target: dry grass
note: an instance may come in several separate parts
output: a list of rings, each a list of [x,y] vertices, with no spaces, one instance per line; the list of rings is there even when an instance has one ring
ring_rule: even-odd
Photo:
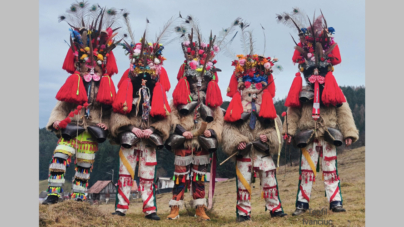
[[[325,208],[328,214],[320,215],[315,215],[307,213],[295,218],[291,215],[295,208],[295,204],[298,179],[298,167],[287,167],[285,176],[285,167],[280,167],[277,175],[281,199],[284,210],[289,215],[285,218],[277,218],[271,219],[269,213],[265,212],[264,201],[260,196],[259,179],[255,184],[252,197],[252,222],[248,223],[249,226],[266,226],[270,225],[283,226],[308,226],[302,220],[332,220],[333,226],[365,226],[365,146],[349,151],[345,151],[344,154],[338,156],[339,172],[341,179],[341,189],[346,213],[333,213],[328,210],[329,205],[324,194],[324,185],[319,174],[313,187],[310,205],[311,209],[320,210]],[[244,226],[244,223],[236,223],[236,187],[235,178],[216,184],[214,208],[208,214],[212,220],[208,222],[193,218],[194,210],[188,206],[191,199],[189,192],[185,196],[187,206],[180,211],[180,220],[166,220],[169,210],[168,203],[171,198],[171,193],[157,195],[158,213],[162,220],[158,222],[146,220],[141,212],[142,206],[141,200],[132,201],[128,214],[124,217],[117,217],[110,214],[114,211],[114,204],[94,206],[84,203],[69,201],[49,206],[40,205],[39,212],[39,226],[173,226]]]

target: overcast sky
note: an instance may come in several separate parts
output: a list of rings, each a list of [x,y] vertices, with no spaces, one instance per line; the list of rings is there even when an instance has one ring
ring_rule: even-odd
[[[334,27],[335,31],[334,37],[340,48],[342,63],[336,66],[334,74],[340,86],[345,85],[365,85],[365,0],[324,1],[320,0],[300,1],[292,0],[287,1],[219,0],[192,1],[188,0],[157,0],[142,1],[138,0],[126,1],[116,1],[98,0],[100,1],[89,1],[103,6],[128,9],[131,14],[131,24],[135,32],[135,40],[140,39],[145,27],[145,18],[150,19],[149,30],[152,38],[172,16],[178,16],[179,10],[183,16],[192,15],[198,19],[203,35],[208,36],[210,31],[217,35],[224,28],[228,27],[235,18],[240,17],[250,23],[256,43],[255,47],[261,54],[263,50],[263,36],[260,24],[265,27],[266,35],[266,56],[277,57],[284,70],[275,75],[276,93],[276,99],[283,99],[287,94],[297,69],[291,60],[293,53],[294,44],[290,36],[291,33],[297,41],[297,31],[276,22],[275,17],[277,13],[290,12],[293,7],[299,7],[312,18],[315,11],[318,16],[321,9],[325,16],[329,27]],[[39,0],[39,126],[44,127],[56,102],[55,95],[70,74],[61,69],[68,49],[67,44],[63,41],[69,39],[69,26],[63,22],[58,24],[58,16],[64,13],[73,1]],[[172,85],[167,97],[171,99],[172,93],[177,82],[176,77],[178,70],[184,59],[179,43],[174,42],[164,48],[163,54],[167,59],[164,63]],[[225,94],[233,68],[231,64],[232,59],[224,55],[218,55],[216,66],[223,70],[219,74],[219,84],[224,100],[231,100]],[[112,77],[116,86],[122,74],[129,67],[129,61],[122,48],[118,47],[114,51],[119,71],[118,75]],[[232,46],[235,53],[242,53],[238,36]]]

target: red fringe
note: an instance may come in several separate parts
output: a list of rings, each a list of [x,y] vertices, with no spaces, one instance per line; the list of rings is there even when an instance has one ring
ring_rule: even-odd
[[[274,119],[277,117],[276,110],[274,106],[271,93],[267,90],[266,89],[263,93],[262,102],[259,114],[260,117]]]
[[[168,103],[164,89],[160,82],[157,82],[155,85],[153,92],[153,94],[151,106],[152,107],[151,110],[150,115],[154,117],[155,117],[159,116],[164,118],[167,117],[166,111],[164,107],[170,106],[168,104]]]
[[[341,57],[338,45],[337,44],[331,52],[331,56],[332,56],[330,60],[331,60],[331,64],[333,65],[337,65],[337,64],[341,63]]]
[[[179,70],[177,75],[177,79],[178,81],[184,76],[185,64],[186,63],[182,64]]]
[[[126,80],[122,82],[115,99],[114,100],[112,105],[113,109],[113,111],[118,113],[125,114],[130,113],[132,109],[133,95],[133,88],[131,80],[128,77]],[[126,104],[126,110],[124,110],[125,106]]]
[[[276,89],[273,77],[273,75],[271,74],[268,79],[268,84],[269,84],[267,88],[267,89],[270,93],[273,99],[275,96]]]
[[[190,95],[190,86],[188,81],[187,81],[186,77],[184,77],[180,79],[176,87],[173,92],[173,97],[174,105],[178,106],[179,105],[183,105],[189,103],[187,102],[191,102]]]
[[[115,98],[116,94],[115,86],[112,80],[109,75],[104,75],[101,80],[97,96],[96,101],[107,105],[112,105],[113,102]]]
[[[127,79],[127,77],[128,79],[129,69],[127,69],[122,76],[118,84],[118,89],[120,87],[121,83]]]
[[[171,87],[170,81],[169,80],[168,75],[165,69],[166,68],[161,67],[160,75],[159,76],[159,80],[164,89],[165,92],[169,91]]]
[[[329,105],[335,106],[341,104],[346,101],[345,97],[342,91],[338,85],[331,71],[330,71],[326,74],[325,79],[325,84],[324,89],[322,93],[322,98],[321,96],[322,101],[325,106],[331,106]]]
[[[62,69],[66,70],[68,73],[73,74],[75,71],[75,67],[74,65],[75,61],[75,57],[73,52],[71,48],[69,48],[67,53],[63,64]]]
[[[118,72],[118,70],[115,57],[112,51],[112,49],[108,54],[106,65],[106,71],[108,75],[112,76],[113,74],[117,74]]]
[[[243,109],[241,100],[241,96],[239,92],[238,92],[234,94],[232,100],[229,105],[227,109],[226,114],[224,117],[224,120],[228,122],[234,122],[240,119],[243,112]]]
[[[293,81],[287,97],[285,102],[285,106],[288,107],[300,107],[300,102],[299,97],[300,93],[302,90],[302,78],[300,74],[300,72],[297,72]]]
[[[231,77],[229,85],[227,89],[227,96],[229,97],[233,97],[233,95],[237,92],[238,88],[238,84],[237,80],[235,76],[235,75],[234,71]]]
[[[80,75],[80,73],[76,71],[73,75],[69,76],[64,84],[60,89],[57,94],[56,97],[57,100],[62,101],[73,103],[80,105],[88,101],[87,94],[87,93],[84,86],[83,80]],[[78,90],[78,95],[77,93]]]
[[[221,106],[223,102],[220,89],[215,81],[211,80],[208,85],[208,87],[206,93],[206,97],[205,104],[211,107],[216,107]]]

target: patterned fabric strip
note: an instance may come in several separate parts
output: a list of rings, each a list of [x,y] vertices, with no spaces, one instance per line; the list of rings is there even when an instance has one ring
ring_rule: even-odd
[[[134,171],[132,167],[131,166],[131,165],[124,155],[121,149],[119,152],[119,155],[122,162],[130,174],[132,178],[133,180],[134,178]]]
[[[313,162],[310,156],[310,153],[304,148],[302,148],[302,153],[305,158],[310,166],[314,174],[314,177],[316,177],[316,167]]]
[[[240,181],[246,189],[251,195],[251,188],[247,181],[246,180],[243,176],[239,169],[238,168],[237,164],[236,166],[236,174]]]

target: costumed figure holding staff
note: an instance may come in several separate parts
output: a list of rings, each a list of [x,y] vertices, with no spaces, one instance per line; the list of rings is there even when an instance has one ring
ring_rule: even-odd
[[[175,183],[173,191],[173,196],[169,203],[171,211],[166,219],[175,219],[179,218],[179,209],[183,206],[184,200],[184,193],[190,190],[193,198],[193,205],[196,209],[195,216],[206,220],[210,220],[205,211],[206,208],[211,208],[213,200],[216,165],[216,157],[215,152],[220,141],[221,143],[223,122],[223,112],[220,107],[222,103],[221,93],[217,83],[218,79],[217,72],[221,70],[215,67],[216,60],[213,60],[220,48],[219,44],[221,41],[211,34],[208,40],[203,40],[198,24],[192,16],[186,16],[184,24],[175,28],[175,31],[183,37],[181,45],[185,56],[185,61],[181,66],[177,75],[178,83],[173,93],[173,102],[171,106],[172,113],[171,117],[172,133],[165,146],[175,154],[175,167],[173,179]],[[206,175],[210,163],[210,173],[209,204],[207,204],[205,197],[205,181],[207,181]]]
[[[164,48],[163,44],[167,38],[169,29],[173,29],[174,19],[170,19],[156,38],[154,42],[146,38],[149,21],[146,18],[146,29],[139,43],[135,43],[133,31],[130,25],[129,12],[122,11],[124,23],[127,28],[122,45],[129,57],[130,66],[123,75],[118,85],[118,93],[113,105],[110,123],[112,142],[122,145],[119,152],[119,177],[117,191],[117,200],[114,215],[125,216],[130,204],[130,194],[134,179],[136,166],[138,166],[139,189],[143,203],[143,212],[146,218],[153,220],[160,220],[157,214],[156,193],[156,173],[158,150],[164,147],[164,141],[168,138],[170,130],[170,107],[165,93],[170,90],[170,83],[166,71],[163,67],[164,58],[162,54]]]
[[[333,34],[335,31],[333,27],[328,27],[322,12],[320,16],[312,20],[298,9],[294,8],[292,13],[286,13],[277,16],[277,20],[297,30],[300,40],[296,45],[292,60],[298,64],[299,71],[295,77],[285,102],[287,109],[287,121],[284,125],[283,133],[289,144],[293,141],[294,145],[301,149],[301,155],[299,173],[299,180],[296,203],[296,209],[293,215],[300,215],[309,209],[309,203],[313,185],[317,174],[321,168],[324,183],[326,196],[330,205],[329,209],[335,212],[344,212],[340,183],[337,166],[337,152],[336,148],[344,143],[348,146],[358,139],[358,132],[349,106],[342,91],[339,87],[333,75],[334,66],[342,62],[338,45],[334,40]],[[301,74],[302,72],[307,85],[303,87]]]
[[[286,215],[283,211],[279,193],[276,175],[276,164],[273,159],[272,156],[280,153],[283,141],[281,137],[282,123],[276,112],[273,102],[275,95],[275,86],[273,72],[276,69],[281,69],[281,66],[275,64],[279,59],[269,57],[265,57],[265,44],[263,56],[255,53],[252,32],[245,30],[250,26],[245,22],[240,20],[239,25],[241,29],[241,41],[244,52],[244,55],[233,55],[236,59],[232,63],[235,68],[227,90],[227,96],[232,97],[224,118],[223,141],[222,147],[224,152],[236,161],[237,187],[237,203],[236,207],[237,221],[240,222],[246,221],[251,219],[251,184],[255,182],[255,178],[259,178],[262,191],[261,195],[265,202],[265,210],[269,210],[272,217],[282,217]]]
[[[58,92],[56,97],[58,101],[52,112],[46,129],[56,132],[59,140],[49,167],[49,178],[48,197],[42,204],[51,204],[56,203],[62,192],[62,187],[65,182],[65,175],[66,169],[71,163],[71,157],[75,154],[75,168],[76,172],[74,177],[72,198],[81,201],[86,199],[86,193],[95,156],[99,143],[104,142],[108,135],[108,126],[112,103],[115,97],[115,88],[111,79],[112,75],[118,73],[114,55],[112,51],[116,45],[115,38],[117,28],[111,28],[118,15],[115,9],[100,8],[97,4],[92,5],[84,1],[72,4],[65,15],[59,16],[59,21],[66,21],[70,26],[70,46],[63,65],[63,69],[72,74]]]

